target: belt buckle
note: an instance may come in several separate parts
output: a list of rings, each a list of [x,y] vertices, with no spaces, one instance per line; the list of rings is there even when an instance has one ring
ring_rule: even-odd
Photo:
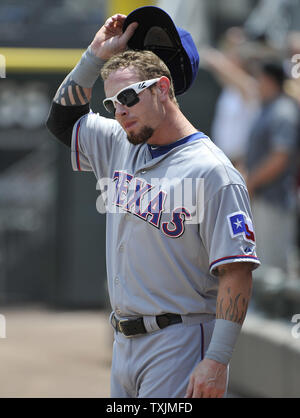
[[[118,321],[118,326],[120,330],[125,337],[129,337],[130,336],[126,335],[125,329],[123,327],[123,323],[129,322],[129,319],[123,319]]]

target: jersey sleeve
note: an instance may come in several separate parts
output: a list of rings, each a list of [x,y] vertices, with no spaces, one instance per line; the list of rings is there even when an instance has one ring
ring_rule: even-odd
[[[251,262],[254,270],[260,263],[256,253],[255,234],[247,189],[243,185],[235,184],[231,184],[221,188],[218,192],[215,193],[205,205],[203,218],[200,227],[200,234],[204,245],[207,251],[209,259],[209,269],[211,274],[217,276],[217,269],[220,265],[236,262]]]
[[[115,120],[102,117],[97,114],[90,112],[79,119],[75,124],[73,128],[71,148],[71,160],[73,171],[93,171],[105,177],[114,144],[120,139],[120,126]]]

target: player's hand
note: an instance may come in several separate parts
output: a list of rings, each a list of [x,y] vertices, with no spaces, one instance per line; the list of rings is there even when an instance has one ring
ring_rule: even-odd
[[[125,32],[123,33],[122,29],[126,16],[121,14],[117,14],[107,19],[105,23],[101,28],[96,34],[91,44],[91,48],[93,53],[98,57],[104,60],[108,60],[112,56],[120,52],[124,51],[127,47],[128,40],[130,39],[138,25],[138,23],[134,22],[128,26]]]
[[[194,370],[190,378],[189,384],[186,393],[185,398],[222,398],[226,390],[227,378],[227,366],[213,360],[209,359],[205,359],[199,363]]]

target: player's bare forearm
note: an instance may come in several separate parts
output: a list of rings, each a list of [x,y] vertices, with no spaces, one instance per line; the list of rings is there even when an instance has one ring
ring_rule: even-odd
[[[247,311],[249,302],[251,297],[252,287],[252,271],[250,263],[231,263],[220,267],[219,268],[219,287],[216,308],[216,319],[223,319],[235,322],[241,325],[243,324]]]
[[[64,106],[78,106],[87,104],[90,101],[92,93],[92,88],[84,88],[77,84],[72,78],[72,74],[69,74],[64,80],[57,91],[53,101]]]
[[[238,326],[243,324],[246,314],[251,295],[252,285],[252,268],[250,263],[232,263],[218,267],[219,279],[219,286],[216,309],[216,319],[220,319],[237,323]],[[218,398],[223,397],[226,390],[227,376],[227,365],[215,360],[205,357],[196,367],[191,375],[186,394],[186,398],[206,398],[211,397]]]

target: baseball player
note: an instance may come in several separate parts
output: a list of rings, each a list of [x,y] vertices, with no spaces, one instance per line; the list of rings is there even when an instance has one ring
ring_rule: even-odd
[[[179,109],[175,96],[189,88],[195,76],[196,51],[189,34],[179,30],[160,8],[146,7],[127,16],[118,14],[108,19],[78,63],[59,88],[53,102],[47,123],[51,132],[71,149],[72,168],[77,171],[93,171],[100,182],[104,179],[107,187],[107,272],[110,301],[113,309],[110,320],[115,330],[111,376],[111,396],[136,398],[191,397],[223,397],[226,393],[228,377],[228,366],[247,311],[252,285],[252,270],[259,265],[255,250],[255,238],[252,224],[247,190],[243,179],[225,156],[208,137],[192,125]],[[103,79],[106,97],[104,107],[114,118],[106,118],[90,111],[89,103],[93,86],[100,72]],[[127,48],[129,43],[148,23],[152,22],[143,38],[149,47],[133,50]],[[159,41],[163,51],[170,53],[174,43],[176,53],[166,60],[168,65],[152,51]],[[153,12],[157,13],[157,20],[148,16]],[[187,70],[185,66],[189,61],[192,67]],[[173,65],[178,58],[180,65]]]

